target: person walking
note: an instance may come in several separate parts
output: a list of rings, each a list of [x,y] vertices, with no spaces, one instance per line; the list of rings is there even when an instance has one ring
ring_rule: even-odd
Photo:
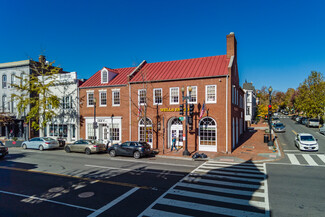
[[[176,143],[176,137],[174,136],[172,140],[172,145],[171,150],[172,152],[174,147],[177,152]]]

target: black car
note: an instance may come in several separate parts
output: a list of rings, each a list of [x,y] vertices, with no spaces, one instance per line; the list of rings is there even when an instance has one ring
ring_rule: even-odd
[[[128,141],[121,144],[115,144],[108,148],[107,152],[111,155],[109,156],[114,157],[118,155],[128,156],[132,156],[137,159],[144,156],[149,155],[152,153],[152,150],[149,144],[145,142],[132,141]]]
[[[0,158],[2,158],[9,153],[8,151],[8,147],[4,146],[4,145],[0,140]]]

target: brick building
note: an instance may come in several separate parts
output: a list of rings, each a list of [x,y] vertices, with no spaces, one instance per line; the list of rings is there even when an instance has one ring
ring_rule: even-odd
[[[142,62],[139,66],[135,67],[116,69],[104,68],[98,71],[79,88],[81,123],[80,138],[94,138],[113,143],[117,142],[145,140],[155,149],[163,150],[171,147],[172,137],[176,137],[178,146],[184,146],[185,121],[179,113],[180,105],[185,103],[182,98],[182,89],[185,96],[191,96],[187,103],[194,105],[192,129],[188,131],[188,150],[192,152],[196,151],[231,152],[235,148],[244,129],[244,110],[243,97],[244,93],[239,84],[237,61],[237,44],[234,33],[230,33],[227,37],[227,55],[153,63]],[[205,111],[203,117],[199,118],[204,104]],[[94,128],[94,120],[98,126]]]

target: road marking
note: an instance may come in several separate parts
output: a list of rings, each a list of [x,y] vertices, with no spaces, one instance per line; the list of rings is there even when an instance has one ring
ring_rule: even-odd
[[[0,166],[0,169],[5,169],[18,171],[36,173],[41,174],[58,176],[70,178],[78,179],[91,182],[98,182],[108,184],[123,186],[134,188],[135,187],[143,189],[152,189],[151,187],[145,186],[140,186],[136,184],[127,183],[111,181],[103,180],[88,178],[81,177],[69,175],[52,173],[50,172],[46,172],[33,170],[29,170],[20,168],[8,167],[4,166]]]
[[[107,169],[122,170],[130,172],[134,171],[132,172],[148,173],[164,175],[177,176],[185,177],[184,176],[186,175],[178,174],[173,174],[169,173],[169,171],[156,172],[154,171],[148,171],[136,169],[127,169],[114,167],[110,167],[94,165],[84,165],[87,167],[91,167]]]
[[[265,197],[264,195],[265,201],[264,201],[265,203],[265,217],[269,217],[270,215],[270,210],[269,199],[268,190],[268,186],[267,178],[261,182],[264,184],[264,189]],[[267,172],[266,163],[263,163],[263,167],[264,167],[265,174],[267,174]]]
[[[87,216],[90,217],[95,217],[99,215],[112,207],[118,203],[123,200],[130,195],[139,189],[140,188],[134,188],[130,190],[124,194],[112,201],[106,205],[97,210],[93,213]]]
[[[109,158],[109,160],[115,161],[132,162],[136,162],[137,164],[141,163],[145,164],[149,164],[166,165],[176,167],[186,167],[193,168],[197,167],[197,165],[193,165],[181,164],[165,163],[161,162],[150,162],[138,160],[134,160],[120,159]]]
[[[296,135],[297,135],[297,131],[296,133],[293,129],[292,132]]]
[[[317,155],[321,160],[325,163],[325,155]]]
[[[285,152],[295,152],[300,153],[302,151],[296,150],[282,150]]]
[[[305,159],[309,165],[316,166],[318,165],[312,158],[311,156],[306,154],[302,154],[302,155]]]
[[[292,164],[296,165],[300,165],[300,164],[295,155],[293,154],[287,154],[288,157],[291,163]]]
[[[289,163],[285,163],[273,162],[269,162],[266,164],[280,165],[288,165],[289,166],[294,164]],[[311,166],[308,164],[300,164],[298,165],[293,165],[296,166]],[[324,167],[325,169],[325,165],[316,165],[319,167]]]
[[[38,197],[32,196],[16,193],[11,192],[3,191],[0,190],[0,193],[11,195],[22,197],[23,197],[31,199],[43,201],[51,203],[53,203],[66,206],[82,209],[92,211],[96,211],[96,209],[93,209],[85,207],[74,205],[66,203],[56,201],[52,200],[50,200]]]

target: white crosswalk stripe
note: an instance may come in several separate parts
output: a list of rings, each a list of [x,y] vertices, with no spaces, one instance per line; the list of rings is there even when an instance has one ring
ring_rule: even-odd
[[[269,211],[268,194],[265,164],[218,162],[209,162],[203,164],[185,177],[166,192],[138,216],[173,216],[177,217],[196,216],[269,216]]]
[[[301,165],[318,166],[325,166],[325,154],[286,154],[291,164],[296,165]]]

